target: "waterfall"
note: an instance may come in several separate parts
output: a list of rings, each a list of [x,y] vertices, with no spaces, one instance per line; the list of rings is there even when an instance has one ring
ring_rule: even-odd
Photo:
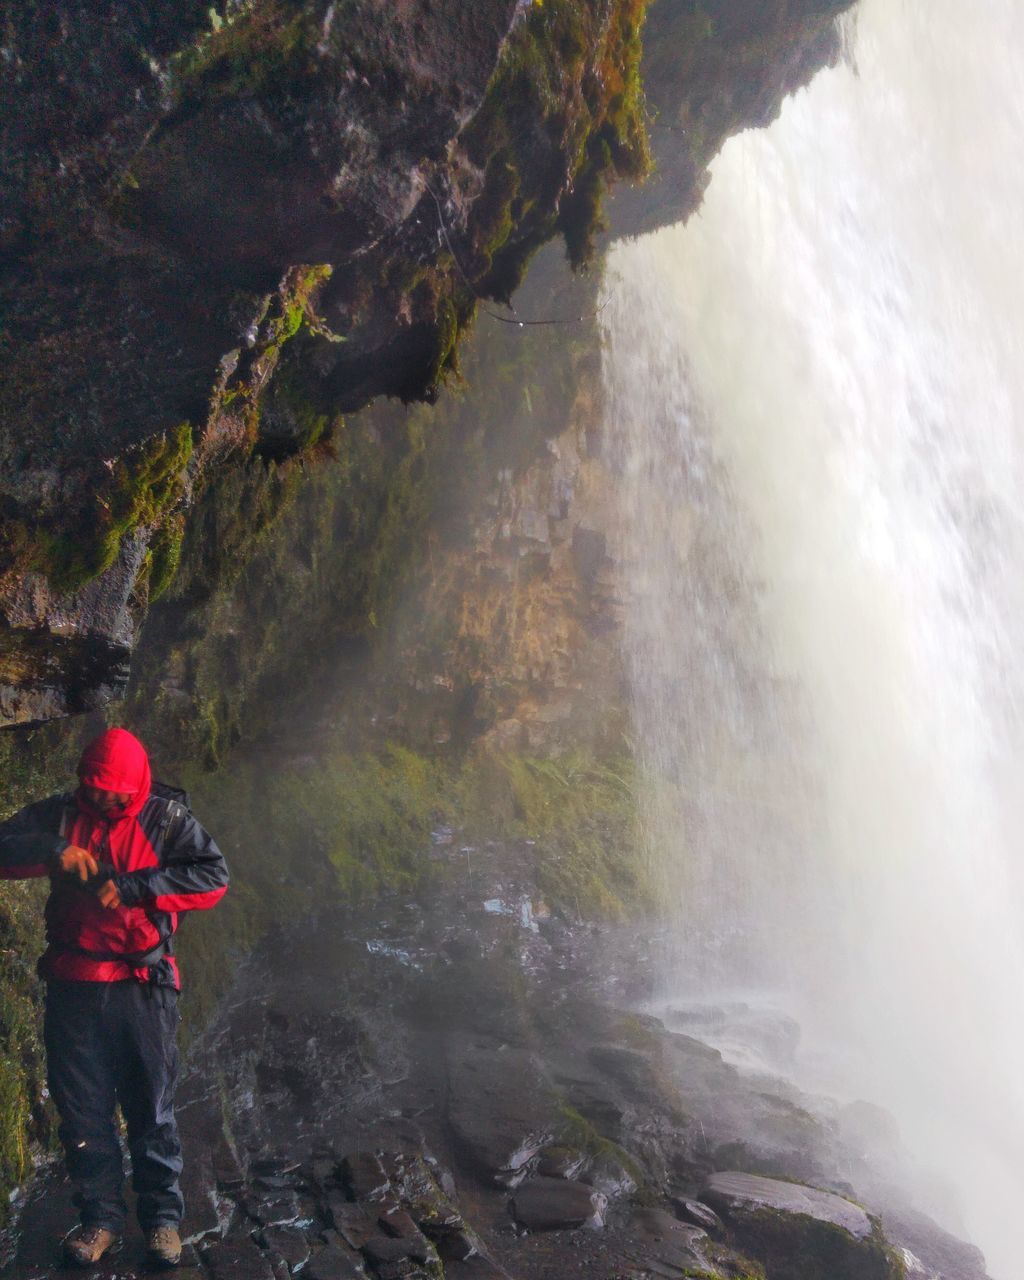
[[[649,779],[647,826],[679,914],[672,982],[690,997],[751,990],[798,1010],[809,1043],[828,1045],[842,1066],[835,1085],[890,1108],[916,1157],[955,1186],[967,1229],[1000,1280],[1016,1280],[1018,1205],[1024,1195],[1024,727],[1024,220],[1024,11],[1010,0],[988,0],[968,11],[951,0],[863,0],[845,29],[845,58],[787,104],[775,126],[733,138],[717,160],[703,210],[688,223],[615,247],[607,267],[604,322],[607,435],[619,478],[621,558],[633,588],[627,631],[638,749]]]

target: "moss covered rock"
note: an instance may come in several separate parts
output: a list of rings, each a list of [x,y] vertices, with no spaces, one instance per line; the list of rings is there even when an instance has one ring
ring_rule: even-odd
[[[769,1280],[904,1280],[904,1263],[884,1237],[879,1223],[858,1205],[835,1194],[798,1184],[734,1172],[721,1172],[712,1176],[701,1197],[720,1212],[736,1245],[763,1263]]]

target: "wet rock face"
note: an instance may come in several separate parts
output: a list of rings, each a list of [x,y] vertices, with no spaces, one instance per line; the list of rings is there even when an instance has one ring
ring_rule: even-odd
[[[987,1274],[984,1256],[978,1248],[940,1229],[926,1216],[905,1206],[889,1205],[883,1214],[883,1222],[891,1238],[899,1242],[909,1277],[926,1277],[931,1280],[937,1277],[941,1280],[986,1280]]]
[[[631,1226],[641,1244],[637,1257],[654,1277],[685,1275],[696,1273],[710,1277],[723,1275],[713,1263],[711,1255],[718,1253],[719,1260],[724,1260],[724,1251],[719,1252],[710,1241],[708,1233],[701,1228],[683,1223],[662,1209],[648,1208],[639,1210],[634,1216]]]
[[[718,1207],[732,1220],[762,1213],[809,1217],[840,1229],[856,1240],[870,1239],[873,1229],[869,1217],[861,1207],[836,1195],[791,1183],[735,1172],[722,1172],[712,1176],[704,1191],[704,1197],[709,1203]]]

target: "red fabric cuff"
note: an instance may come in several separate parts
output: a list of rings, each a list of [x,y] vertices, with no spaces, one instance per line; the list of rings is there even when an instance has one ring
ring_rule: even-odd
[[[215,890],[191,894],[164,895],[153,898],[153,905],[156,910],[163,912],[179,912],[191,910],[199,910],[211,908],[223,897],[226,891],[226,886]]]

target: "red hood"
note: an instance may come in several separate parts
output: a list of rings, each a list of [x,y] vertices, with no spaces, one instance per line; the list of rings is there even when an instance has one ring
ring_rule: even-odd
[[[117,816],[136,816],[141,810],[151,792],[151,775],[148,755],[141,742],[132,733],[120,728],[113,728],[104,732],[85,748],[78,766],[78,777],[82,784],[104,790],[131,794],[131,800]],[[79,795],[78,800],[81,807],[92,812]]]

